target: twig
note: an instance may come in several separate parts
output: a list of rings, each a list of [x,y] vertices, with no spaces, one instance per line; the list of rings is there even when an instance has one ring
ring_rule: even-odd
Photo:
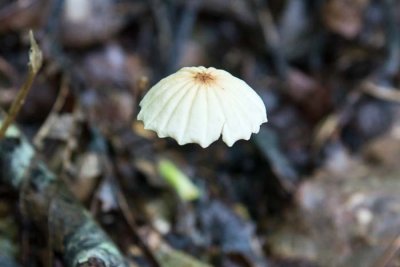
[[[69,88],[67,78],[64,76],[62,79],[60,89],[58,95],[54,104],[48,116],[45,121],[41,126],[34,138],[33,141],[34,145],[40,150],[42,148],[43,144],[42,142],[50,130],[51,125],[54,121],[56,117],[56,114],[60,112],[64,104],[66,99],[69,92]]]
[[[355,91],[348,94],[345,101],[339,110],[326,116],[325,120],[323,120],[319,126],[317,126],[312,139],[311,150],[314,155],[317,156],[317,152],[321,149],[322,145],[332,138],[338,135],[342,129],[344,125],[348,122],[353,110],[355,105],[361,98],[362,94],[359,90],[355,90]],[[362,82],[361,85],[362,89]]]
[[[372,266],[376,267],[383,267],[392,266],[390,265],[389,265],[391,261],[395,256],[400,249],[400,234],[398,235],[397,235],[388,247],[384,253],[381,258],[379,258],[377,262]]]
[[[131,211],[130,210],[129,205],[119,186],[120,185],[116,185],[115,186],[116,182],[114,182],[114,186],[116,187],[117,194],[118,204],[125,219],[129,227],[136,238],[139,246],[147,257],[151,263],[153,267],[161,267],[156,258],[153,254],[152,252],[137,230],[137,228],[134,217]]]
[[[119,174],[115,167],[115,162],[108,157],[106,140],[103,136],[97,129],[92,127],[93,135],[94,133],[97,139],[98,137],[96,149],[102,156],[102,165],[104,169],[105,175],[112,187],[113,193],[117,198],[118,205],[120,210],[140,248],[149,261],[152,267],[159,267],[161,266],[156,259],[152,252],[149,248],[146,243],[138,232],[136,224],[135,219],[130,209],[128,202],[123,194],[120,186],[117,179],[109,179],[115,175],[119,177]]]
[[[391,88],[383,86],[380,86],[371,82],[366,82],[361,85],[360,89],[365,93],[380,99],[388,101],[392,101],[395,102],[400,103],[400,92],[399,90],[395,88]]]
[[[32,30],[29,34],[30,36],[30,41],[31,45],[29,57],[29,65],[28,63],[29,69],[28,76],[21,88],[16,98],[13,102],[8,113],[8,115],[2,123],[0,130],[0,140],[3,139],[8,128],[14,121],[20,110],[25,101],[26,97],[29,92],[35,77],[40,68],[42,64],[42,54],[34,38]]]

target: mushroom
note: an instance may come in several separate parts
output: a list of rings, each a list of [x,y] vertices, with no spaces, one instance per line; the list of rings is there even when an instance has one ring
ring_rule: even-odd
[[[222,139],[228,146],[232,146],[236,141],[242,139],[249,140],[252,133],[258,133],[262,123],[267,122],[266,110],[262,100],[252,88],[240,79],[233,76],[226,71],[211,67],[207,68],[201,67],[185,67],[160,81],[149,90],[140,103],[141,110],[138,115],[138,120],[144,121],[144,128],[155,131],[160,138],[172,137],[181,145],[189,143],[196,143],[205,148],[218,139],[222,134]]]

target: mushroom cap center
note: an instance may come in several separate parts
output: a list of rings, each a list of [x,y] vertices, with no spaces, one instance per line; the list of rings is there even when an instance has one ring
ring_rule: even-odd
[[[203,85],[207,85],[208,86],[215,82],[216,78],[216,76],[209,72],[205,71],[200,71],[202,72],[195,73],[193,77],[195,81]]]

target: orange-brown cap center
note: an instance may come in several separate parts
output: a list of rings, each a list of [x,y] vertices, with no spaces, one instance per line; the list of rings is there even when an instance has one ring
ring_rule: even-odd
[[[216,77],[212,74],[207,72],[199,72],[194,75],[194,80],[199,83],[206,85],[209,85],[214,82]]]

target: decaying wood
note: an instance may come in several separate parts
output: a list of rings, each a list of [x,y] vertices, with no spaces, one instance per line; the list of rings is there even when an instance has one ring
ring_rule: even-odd
[[[31,145],[15,126],[10,126],[7,131],[5,138],[0,141],[0,166],[1,172],[0,181],[18,191],[21,196],[22,213],[45,232],[49,231],[51,235],[51,246],[55,251],[63,255],[65,264],[70,267],[93,266],[120,267],[127,266],[121,253],[107,235],[96,223],[87,210],[83,208],[68,189],[62,180],[57,178],[38,157]]]

